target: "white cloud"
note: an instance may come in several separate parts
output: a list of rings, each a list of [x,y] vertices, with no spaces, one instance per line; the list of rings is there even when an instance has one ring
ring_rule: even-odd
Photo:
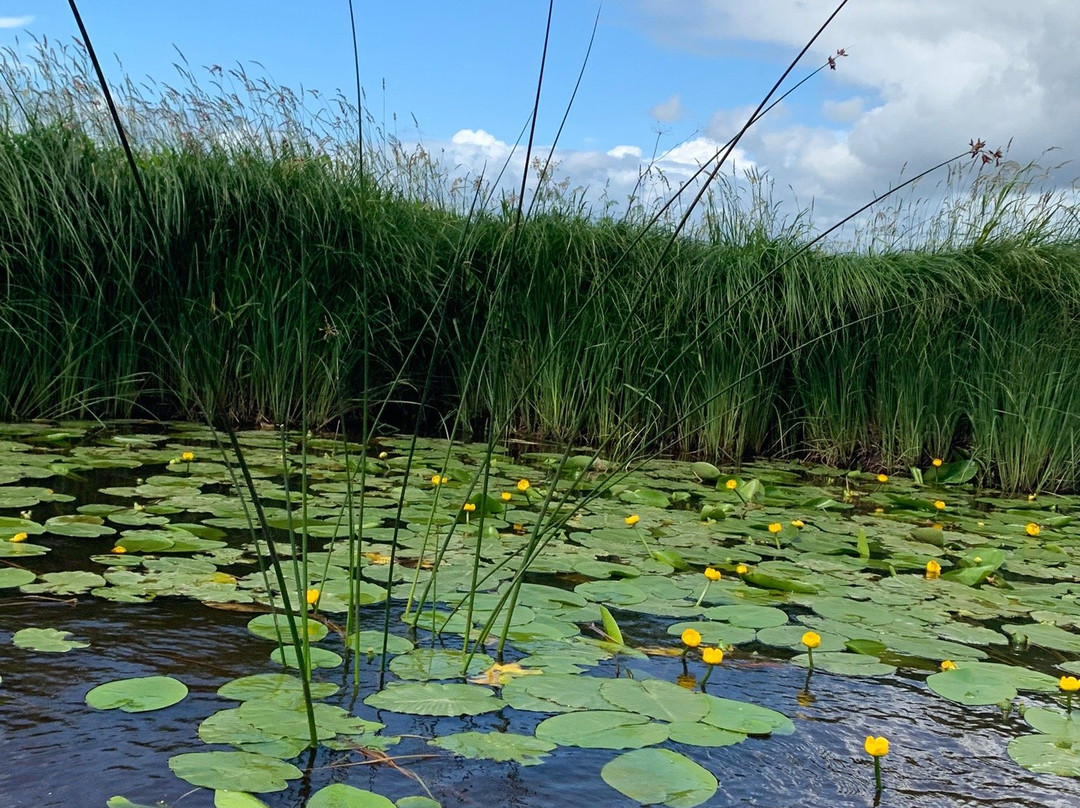
[[[21,28],[26,27],[34,21],[35,17],[31,14],[17,17],[0,17],[0,29]]]
[[[1009,0],[882,0],[848,4],[807,55],[807,67],[819,65],[840,46],[851,54],[813,81],[845,86],[854,91],[846,101],[823,101],[820,113],[831,125],[808,126],[774,114],[751,129],[739,145],[782,186],[791,185],[804,200],[810,192],[819,195],[818,213],[847,211],[896,180],[906,164],[908,174],[963,151],[970,138],[982,138],[992,147],[1006,147],[1011,140],[1010,157],[1022,164],[1040,160],[1048,147],[1060,147],[1054,162],[1080,158],[1080,96],[1075,91],[1075,44],[1080,38],[1080,17],[1075,0],[1041,0],[1032,4]],[[668,48],[721,56],[734,39],[777,46],[794,55],[835,6],[831,3],[796,0],[759,0],[753,3],[733,3],[728,0],[636,0],[633,6],[640,29]],[[720,141],[737,131],[738,110],[717,110],[705,132]],[[1049,176],[1061,188],[1080,173],[1075,163]]]
[[[619,145],[605,152],[609,156],[618,159],[626,157],[634,158],[640,160],[642,155],[642,151],[640,147],[628,145]]]
[[[649,116],[658,121],[668,123],[676,121],[683,116],[684,112],[682,102],[679,94],[675,94],[668,99],[653,107],[649,111]]]

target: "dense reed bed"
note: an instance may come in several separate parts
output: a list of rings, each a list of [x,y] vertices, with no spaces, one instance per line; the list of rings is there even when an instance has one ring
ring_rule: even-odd
[[[1015,168],[984,176],[942,212],[922,243],[864,237],[863,248],[799,250],[809,237],[804,222],[777,222],[761,182],[748,201],[734,185],[719,186],[694,225],[666,249],[670,229],[644,229],[645,211],[593,214],[573,189],[547,188],[524,222],[485,186],[453,179],[429,156],[375,130],[360,152],[350,139],[355,112],[339,98],[306,108],[307,99],[239,73],[210,72],[208,90],[182,66],[183,87],[121,85],[117,93],[154,211],[148,217],[79,52],[42,47],[33,65],[9,53],[0,64],[5,91],[0,156],[0,418],[189,416],[200,400],[211,413],[241,422],[327,422],[357,412],[365,387],[388,429],[411,429],[418,407],[425,430],[435,433],[493,422],[521,435],[695,452],[731,461],[753,454],[795,456],[889,470],[937,458],[974,457],[991,479],[1010,489],[1075,489],[1080,469],[1080,337],[1080,248],[1074,211],[1049,197],[1034,196]]]

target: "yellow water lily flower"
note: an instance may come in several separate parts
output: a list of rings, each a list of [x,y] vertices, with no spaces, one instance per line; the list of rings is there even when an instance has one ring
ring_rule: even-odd
[[[736,573],[739,575],[743,575],[747,573],[750,569],[744,564],[740,564],[736,566]]]
[[[887,755],[889,751],[889,741],[884,737],[867,736],[864,745],[865,751],[871,756],[877,758]]]
[[[190,463],[195,460],[195,455],[192,451],[182,452],[181,461]]]
[[[943,671],[957,670],[957,666],[955,662],[947,659],[940,663],[940,669]]]
[[[504,685],[514,677],[521,675],[534,675],[543,674],[541,670],[523,668],[519,663],[513,662],[503,664],[495,663],[488,669],[473,677],[468,678],[470,682],[478,685],[500,686]]]
[[[875,477],[879,483],[884,483],[888,481],[888,477],[885,473],[880,473]]]
[[[306,601],[309,605],[313,605],[319,600],[320,594],[320,590],[317,588],[311,588],[306,591]]]
[[[791,521],[791,525],[798,529],[802,529],[806,524],[800,519],[796,519]]]
[[[725,484],[725,488],[730,491],[731,490],[735,490],[738,486],[738,482],[734,479],[728,479]]]
[[[722,576],[721,577],[721,572],[711,567],[707,567],[704,572],[705,577],[710,581],[720,580]]]
[[[688,628],[682,632],[681,637],[683,644],[690,648],[697,648],[701,643],[702,639],[701,635],[696,629]]]
[[[709,647],[702,649],[702,658],[704,663],[708,665],[720,665],[723,659],[723,652],[720,648]]]
[[[1038,523],[1029,523],[1025,526],[1025,530],[1028,535],[1032,537],[1037,537],[1040,533],[1041,529]]]
[[[475,503],[470,502],[466,502],[463,506],[463,510],[468,513],[473,513],[476,509]]]
[[[943,500],[936,500],[933,504],[936,509],[941,510],[946,509],[946,504]]]
[[[507,491],[503,491],[500,496],[501,500],[505,502],[509,502],[512,498],[512,494]]]
[[[432,475],[431,481],[434,486],[438,486],[449,482],[449,478],[438,474]]]
[[[931,464],[933,467],[938,468],[943,465],[943,460],[936,457],[932,459]]]
[[[640,521],[640,517],[635,514],[626,517],[624,521],[629,526],[634,526]]]
[[[10,540],[12,542],[23,542],[28,538],[28,534],[25,532],[20,532],[12,536]]]
[[[1059,688],[1065,692],[1075,692],[1080,690],[1080,679],[1074,676],[1062,676],[1059,681]]]
[[[926,579],[936,579],[940,576],[941,570],[941,564],[937,561],[932,559],[926,563]]]
[[[382,460],[386,460],[388,457],[388,452],[384,451],[380,451],[378,455],[378,459]]]
[[[528,490],[531,486],[529,480],[525,479],[520,479],[517,484],[517,488],[520,492],[524,492]]]
[[[773,534],[779,533],[782,529],[782,525],[779,523],[770,523],[768,526],[768,531]]]
[[[821,637],[818,633],[811,631],[806,631],[801,638],[801,643],[809,649],[813,649],[819,647],[821,643]]]
[[[113,547],[111,552],[117,554],[123,554],[127,552],[126,548],[121,545],[118,545]]]

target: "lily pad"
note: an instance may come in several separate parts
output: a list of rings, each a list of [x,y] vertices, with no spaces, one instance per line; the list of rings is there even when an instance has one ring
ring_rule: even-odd
[[[395,808],[395,804],[387,798],[378,794],[341,783],[335,783],[324,787],[314,793],[306,804],[308,808]]]
[[[494,696],[493,691],[485,687],[466,684],[446,684],[426,682],[391,685],[365,699],[364,703],[376,709],[386,709],[409,714],[443,716],[475,715],[500,709],[507,703]]]
[[[18,587],[31,582],[35,580],[36,575],[28,570],[15,568],[0,567],[0,589]]]
[[[176,776],[194,785],[212,789],[260,793],[284,790],[288,785],[287,781],[300,778],[303,774],[296,766],[265,755],[243,752],[224,752],[218,751],[180,754],[169,759],[169,765]]]
[[[1080,742],[1073,742],[1054,735],[1038,734],[1014,738],[1009,744],[1007,750],[1010,757],[1017,763],[1033,772],[1071,777],[1080,777]]]
[[[674,808],[693,808],[709,800],[717,792],[718,782],[710,772],[688,758],[670,750],[662,749],[641,749],[618,756],[604,766],[600,774],[606,783],[624,795],[644,805],[662,804]]]
[[[25,628],[14,633],[12,640],[15,646],[27,650],[51,653],[64,653],[73,649],[89,647],[90,643],[70,640],[72,633],[51,628]]]
[[[187,687],[181,682],[171,677],[163,676],[148,676],[112,681],[93,688],[85,696],[86,703],[97,710],[118,709],[128,713],[152,711],[172,706],[185,698],[188,692]]]
[[[703,694],[694,693],[673,683],[658,679],[648,679],[641,681],[629,679],[615,679],[604,683],[600,690],[601,696],[615,707],[669,722],[697,722],[710,711],[710,704]]]
[[[441,736],[431,741],[430,744],[467,758],[493,760],[499,762],[513,761],[527,766],[540,764],[549,752],[557,748],[557,744],[534,737],[506,732],[465,732],[456,734]]]
[[[653,722],[645,715],[612,710],[590,710],[559,714],[544,720],[536,727],[536,737],[562,746],[609,749],[630,749],[662,743],[668,736],[666,725]]]

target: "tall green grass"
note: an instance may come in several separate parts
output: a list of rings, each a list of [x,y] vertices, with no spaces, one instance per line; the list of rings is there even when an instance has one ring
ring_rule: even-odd
[[[950,202],[925,223],[913,207],[895,209],[854,247],[801,249],[811,236],[806,219],[782,220],[761,177],[745,186],[718,178],[698,218],[669,246],[673,218],[645,231],[649,210],[590,211],[576,188],[547,184],[523,223],[505,197],[470,211],[476,188],[448,175],[435,160],[369,126],[362,148],[355,144],[355,109],[339,98],[315,104],[239,71],[200,78],[181,65],[182,87],[119,85],[119,103],[154,210],[149,222],[122,153],[110,144],[109,124],[80,51],[41,48],[33,68],[9,52],[0,63],[5,88],[0,116],[0,418],[194,415],[200,399],[209,411],[242,422],[327,424],[344,414],[361,415],[362,401],[383,402],[381,428],[474,431],[505,424],[518,434],[561,442],[601,440],[626,450],[665,446],[734,461],[752,454],[804,456],[890,471],[941,457],[973,456],[991,479],[1013,489],[1076,488],[1080,470],[1080,375],[1073,372],[1080,349],[1080,249],[1074,208],[1031,187],[1032,172],[1010,166],[956,178]],[[159,328],[147,328],[136,294]]]

